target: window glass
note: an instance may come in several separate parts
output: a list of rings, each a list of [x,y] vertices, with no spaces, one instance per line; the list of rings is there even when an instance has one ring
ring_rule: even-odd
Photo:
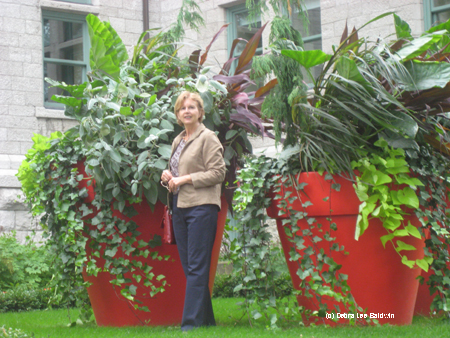
[[[87,28],[84,16],[72,15],[53,12],[43,12],[43,41],[44,77],[46,77],[69,84],[79,84],[85,82],[89,58]],[[60,107],[60,104],[54,102],[50,99],[54,94],[61,95],[66,95],[63,91],[57,88],[52,88],[44,79],[44,105],[48,107]]]
[[[69,22],[60,20],[48,19],[44,19],[44,49],[45,57],[52,58],[70,60],[83,60],[83,23]]]
[[[228,50],[230,51],[232,47],[233,41],[238,38],[244,39],[247,41],[261,28],[261,17],[255,18],[257,19],[250,23],[248,16],[248,11],[243,4],[242,5],[230,8],[227,13],[228,17],[228,21],[230,24],[228,31]],[[236,45],[233,55],[235,57],[239,57],[244,49],[247,42],[242,41]],[[255,53],[257,55],[262,55],[262,37],[259,42],[258,47]],[[237,64],[237,59],[233,65],[231,70],[232,74]]]
[[[447,21],[450,17],[450,0],[424,0],[423,5],[424,3],[424,25],[426,30],[433,26]]]

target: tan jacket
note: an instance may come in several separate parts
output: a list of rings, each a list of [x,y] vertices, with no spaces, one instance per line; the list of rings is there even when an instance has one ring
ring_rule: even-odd
[[[225,178],[226,167],[223,157],[223,147],[214,132],[208,129],[201,123],[194,134],[189,138],[180,155],[178,172],[179,170],[179,177],[190,174],[193,184],[186,184],[181,186],[178,195],[178,200],[177,207],[184,208],[196,206],[204,204],[215,204],[221,207],[221,184]],[[183,131],[174,140],[172,146],[172,157],[178,145],[187,132]]]

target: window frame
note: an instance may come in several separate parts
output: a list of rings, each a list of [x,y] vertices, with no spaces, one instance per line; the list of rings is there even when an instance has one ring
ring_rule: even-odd
[[[77,3],[81,4],[92,5],[91,0],[59,0],[57,1],[66,2]]]
[[[65,107],[60,103],[48,101],[46,103],[45,96],[45,63],[51,63],[60,65],[77,66],[82,66],[82,79],[84,83],[87,79],[87,74],[90,70],[90,42],[88,29],[86,19],[86,15],[77,14],[73,13],[59,12],[47,10],[42,10],[42,51],[43,61],[42,66],[44,86],[43,99],[44,97],[44,108],[62,109]],[[46,19],[78,23],[82,24],[83,54],[83,61],[59,59],[53,58],[45,57],[45,45],[44,26],[44,22]]]
[[[424,0],[423,4],[424,6],[424,27],[425,31],[431,28],[436,19],[432,18],[438,13],[446,11],[450,11],[450,3],[446,5],[438,6],[434,7],[433,0]]]

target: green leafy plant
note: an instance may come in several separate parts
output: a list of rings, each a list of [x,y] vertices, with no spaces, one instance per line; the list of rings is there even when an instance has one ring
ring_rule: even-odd
[[[30,287],[45,287],[50,281],[52,277],[51,268],[53,257],[48,253],[46,248],[42,246],[38,246],[30,237],[25,244],[20,244],[16,238],[16,231],[9,233],[5,233],[0,236],[0,290],[7,290],[19,285]]]
[[[233,77],[226,73],[230,62],[225,63],[223,73],[215,76],[203,67],[210,45],[203,54],[196,52],[188,59],[179,59],[176,53],[166,54],[172,48],[159,33],[147,40],[143,33],[130,60],[121,39],[110,25],[89,14],[87,19],[93,47],[91,51],[91,71],[88,75],[89,81],[79,85],[71,85],[47,79],[49,83],[62,89],[71,96],[54,96],[52,100],[65,104],[65,114],[78,121],[79,125],[64,133],[55,133],[49,139],[35,134],[34,143],[19,171],[19,180],[24,183],[24,191],[34,216],[40,217],[47,237],[47,244],[59,257],[59,268],[55,278],[61,291],[57,293],[61,300],[73,301],[83,309],[82,320],[87,321],[91,318],[85,283],[82,277],[83,270],[89,275],[96,275],[105,269],[114,277],[111,283],[120,287],[120,294],[140,310],[149,311],[146,307],[140,305],[137,283],[143,283],[151,297],[166,290],[167,283],[164,275],[155,275],[150,266],[141,262],[140,257],[156,260],[169,260],[157,252],[162,239],[156,235],[148,241],[138,240],[140,233],[135,222],[117,218],[117,211],[130,218],[136,214],[132,204],[145,201],[153,208],[156,203],[166,203],[167,192],[159,183],[162,170],[166,168],[171,152],[171,143],[181,129],[177,124],[173,109],[175,98],[184,90],[194,91],[205,82],[207,88],[201,94],[205,104],[205,125],[215,131],[224,146],[229,178],[233,177],[238,158],[251,150],[246,131],[260,133],[262,124],[258,114],[259,108],[241,94],[250,81],[245,70],[251,62],[263,28],[248,43],[238,63],[241,70]],[[271,89],[267,87],[261,87],[256,99],[260,100]]]
[[[383,156],[373,153],[353,164],[353,168],[359,172],[356,178],[355,191],[362,202],[356,226],[355,240],[362,236],[369,225],[369,218],[377,218],[381,221],[388,234],[380,238],[384,246],[390,241],[401,257],[403,263],[412,268],[416,265],[426,271],[432,260],[430,256],[415,261],[409,260],[406,255],[402,254],[402,251],[416,250],[414,246],[405,243],[400,237],[411,236],[421,239],[423,235],[416,227],[409,222],[404,225],[404,215],[408,215],[408,211],[404,209],[408,207],[410,213],[419,208],[419,199],[416,192],[418,186],[424,186],[420,179],[411,176],[404,150],[390,148],[385,140],[380,139],[374,145],[384,149]]]
[[[39,288],[32,288],[26,285],[19,285],[0,293],[0,312],[19,312],[37,310],[43,310],[49,308],[57,308],[69,306],[70,307],[75,307],[75,302],[67,304],[63,303],[57,304],[53,301],[55,294],[55,289],[38,287]]]
[[[280,318],[287,320],[295,318],[298,313],[298,306],[293,305],[295,299],[279,293],[274,286],[277,280],[286,270],[285,264],[282,260],[279,249],[274,248],[275,244],[269,231],[268,219],[264,209],[270,205],[270,199],[267,195],[275,183],[273,176],[277,172],[272,166],[272,162],[264,156],[258,158],[248,157],[244,167],[239,170],[238,180],[239,184],[234,197],[234,214],[235,222],[232,228],[231,255],[233,262],[234,273],[241,276],[242,281],[234,288],[234,292],[244,293],[245,299],[241,306],[247,312],[249,322],[264,318],[270,327],[274,328],[278,327],[277,323]]]

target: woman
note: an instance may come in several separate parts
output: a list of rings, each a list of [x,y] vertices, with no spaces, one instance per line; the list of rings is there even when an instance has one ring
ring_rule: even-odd
[[[195,327],[216,325],[209,290],[209,277],[211,254],[215,238],[218,213],[220,206],[221,184],[225,177],[226,168],[223,158],[223,148],[215,133],[206,128],[202,123],[204,112],[202,99],[198,94],[185,91],[178,98],[175,104],[175,112],[178,123],[186,129],[176,137],[172,145],[172,153],[169,164],[170,170],[163,171],[161,178],[162,184],[166,185],[173,196],[172,203],[172,217],[175,236],[181,261],[186,278],[186,293],[181,328],[184,332]]]

